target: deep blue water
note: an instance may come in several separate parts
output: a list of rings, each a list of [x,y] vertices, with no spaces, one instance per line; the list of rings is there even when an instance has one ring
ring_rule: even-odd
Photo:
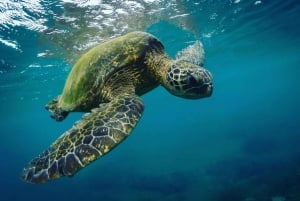
[[[37,200],[41,201],[65,200],[114,201],[118,200],[207,201],[300,201],[300,131],[299,127],[300,111],[300,79],[300,2],[296,0],[277,1],[265,0],[258,1],[242,0],[214,1],[210,0],[178,1],[77,1],[51,1],[35,0],[13,1],[5,0],[0,3],[0,109],[1,113],[0,168],[0,200]],[[164,89],[160,87],[143,96],[145,111],[141,120],[131,136],[109,154],[85,168],[71,178],[63,178],[41,185],[34,185],[23,182],[19,177],[25,164],[43,150],[74,123],[83,114],[72,114],[62,123],[53,122],[44,106],[47,102],[61,92],[64,82],[73,62],[88,48],[110,38],[133,30],[147,31],[157,36],[164,44],[169,55],[174,57],[177,52],[197,39],[203,42],[206,53],[205,66],[214,74],[214,92],[212,97],[200,100],[186,100],[172,96]]]

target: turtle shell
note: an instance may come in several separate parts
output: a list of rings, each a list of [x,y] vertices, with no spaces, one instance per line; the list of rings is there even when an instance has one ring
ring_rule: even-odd
[[[103,83],[116,72],[126,67],[127,68],[132,66],[142,68],[148,68],[144,62],[145,60],[145,55],[147,51],[151,51],[153,49],[159,49],[164,50],[163,46],[160,41],[150,34],[142,32],[132,32],[130,33],[103,43],[91,49],[80,57],[81,58],[76,62],[69,75],[62,93],[59,99],[58,104],[59,107],[66,111],[83,111],[94,107],[101,102],[101,92],[103,89]],[[118,77],[114,77],[114,79],[118,79]],[[120,80],[121,82],[125,80]]]

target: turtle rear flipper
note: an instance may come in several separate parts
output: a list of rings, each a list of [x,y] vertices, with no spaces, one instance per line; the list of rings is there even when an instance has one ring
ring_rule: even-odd
[[[60,137],[45,151],[29,163],[24,169],[22,175],[22,179],[28,182],[35,183],[42,183],[63,176],[71,176],[84,167],[110,151],[128,136],[136,125],[142,114],[143,108],[143,104],[141,99],[134,95],[121,95],[99,108],[93,109],[91,113],[86,115],[69,130],[67,131]]]
[[[47,104],[46,104],[45,108],[50,112],[51,112],[51,118],[55,119],[56,121],[60,121],[64,120],[67,116],[69,112],[66,111],[58,107],[58,103],[59,95],[58,97],[52,100]]]

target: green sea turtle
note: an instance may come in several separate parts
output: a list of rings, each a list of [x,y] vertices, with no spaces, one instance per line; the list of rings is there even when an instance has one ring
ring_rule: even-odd
[[[165,52],[162,44],[157,38],[150,34],[142,32],[133,32],[103,43],[93,48],[81,56],[70,72],[61,95],[49,102],[46,107],[52,114],[52,118],[58,121],[62,121],[72,111],[87,112],[73,127],[64,133],[46,150],[30,162],[23,170],[22,179],[32,183],[43,183],[64,176],[71,176],[84,167],[110,151],[130,134],[136,125],[142,114],[144,106],[140,96],[160,85],[164,86],[172,95],[190,99],[195,99],[212,96],[212,75],[203,66],[204,52],[199,41],[178,53],[175,60],[171,60]]]

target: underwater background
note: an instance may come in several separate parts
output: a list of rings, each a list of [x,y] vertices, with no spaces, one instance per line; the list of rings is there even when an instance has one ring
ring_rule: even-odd
[[[0,5],[0,131],[0,201],[22,200],[41,201],[65,200],[110,201],[128,200],[137,201],[300,201],[300,80],[300,0],[270,0],[133,0],[129,1],[111,0],[55,0],[51,1],[39,0],[1,0]],[[203,42],[206,53],[205,67],[214,74],[214,92],[211,98],[196,100],[185,100],[171,95],[164,89],[160,87],[143,96],[145,110],[141,119],[131,136],[110,153],[82,170],[72,178],[62,178],[45,184],[35,185],[23,182],[20,177],[23,168],[27,162],[47,148],[51,143],[81,117],[81,113],[73,113],[63,122],[58,123],[49,117],[49,113],[44,108],[45,104],[60,93],[72,65],[82,52],[99,43],[134,30],[146,31],[155,35],[162,41],[168,54],[174,58],[177,52],[199,39]]]

